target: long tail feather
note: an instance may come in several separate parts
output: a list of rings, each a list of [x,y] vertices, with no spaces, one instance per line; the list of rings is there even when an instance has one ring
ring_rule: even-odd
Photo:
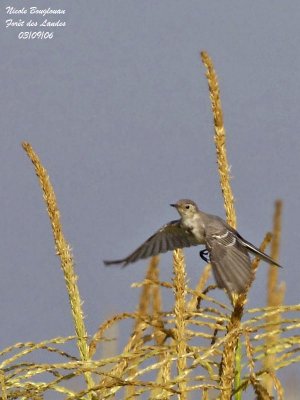
[[[243,239],[242,243],[251,253],[257,256],[266,262],[274,265],[278,267],[283,268],[282,266],[275,261],[269,256],[261,251],[255,246],[253,245],[249,242]]]

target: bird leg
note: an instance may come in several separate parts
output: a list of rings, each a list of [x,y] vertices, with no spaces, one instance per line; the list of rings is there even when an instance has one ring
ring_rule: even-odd
[[[206,262],[209,263],[209,252],[205,247],[205,249],[200,251],[199,254],[202,259]]]

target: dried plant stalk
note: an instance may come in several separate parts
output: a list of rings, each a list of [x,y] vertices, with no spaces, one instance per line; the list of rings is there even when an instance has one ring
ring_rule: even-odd
[[[107,359],[116,357],[118,354],[118,340],[117,340],[119,336],[119,325],[117,324],[113,324],[107,329],[105,337],[105,343],[106,344],[101,347],[101,359]],[[103,370],[108,370],[108,368],[107,368]]]
[[[43,197],[46,205],[52,228],[56,252],[60,259],[68,293],[75,330],[77,337],[77,344],[82,362],[83,361],[89,361],[89,357],[87,341],[87,334],[84,322],[84,318],[81,304],[82,304],[77,283],[77,276],[74,271],[74,262],[70,247],[63,234],[59,211],[55,194],[48,175],[39,158],[29,143],[24,142],[22,145],[33,164],[43,192]],[[89,389],[91,389],[93,385],[93,381],[90,373],[86,372],[84,375]]]
[[[273,379],[273,383],[277,393],[278,399],[279,400],[284,400],[284,390],[281,384],[281,383],[278,378],[275,374],[275,372],[271,372],[270,374],[272,379]]]
[[[171,375],[171,367],[172,363],[171,358],[168,352],[164,351],[160,357],[160,360],[167,360],[161,366],[158,372],[157,380],[156,381],[159,386],[160,384],[163,389],[157,389],[153,390],[151,394],[151,398],[155,399],[159,397],[161,399],[166,400],[170,398],[171,394],[170,390],[168,390],[164,389],[169,387],[168,382],[170,381]]]
[[[177,356],[177,367],[179,383],[178,383],[180,395],[180,400],[187,400],[186,383],[185,375],[186,365],[186,358],[185,356],[187,351],[186,332],[186,308],[185,299],[187,291],[186,278],[185,264],[183,252],[180,248],[173,251],[173,260],[174,278],[173,278],[175,298],[175,307],[174,311],[175,315],[175,325],[174,334]]]
[[[228,400],[231,398],[232,390],[232,386],[235,374],[235,369],[237,370],[237,374],[240,375],[241,368],[240,363],[236,363],[236,361],[240,360],[240,354],[236,355],[236,351],[238,346],[238,342],[240,334],[241,319],[243,315],[244,309],[247,299],[247,293],[242,293],[237,297],[231,319],[227,327],[228,340],[225,342],[223,351],[221,367],[221,373],[220,380],[222,389],[221,392],[221,400]],[[229,336],[230,332],[234,332],[235,333]],[[236,382],[240,381],[239,377]]]
[[[259,380],[252,377],[250,380],[251,383],[255,393],[257,397],[256,398],[256,399],[261,400],[270,400],[274,399],[270,397],[267,391],[264,387]]]
[[[164,331],[164,324],[161,317],[162,308],[161,287],[155,284],[152,287],[152,301],[153,315],[152,322],[154,326],[154,338],[157,346],[163,346],[166,339],[166,334]],[[160,355],[158,359],[161,361],[165,360],[169,360],[168,362],[164,362],[161,366],[157,374],[156,384],[163,386],[168,386],[168,382],[170,381],[171,363],[170,357],[168,351],[163,351]],[[159,389],[154,389],[151,393],[150,397],[154,399],[159,397],[161,399],[165,400],[169,399],[171,394],[169,390]],[[155,270],[154,268],[152,278],[154,282],[159,282],[159,270],[156,263]]]
[[[230,169],[227,157],[226,146],[226,134],[223,119],[223,115],[221,103],[219,86],[217,76],[211,59],[206,52],[201,52],[202,61],[207,70],[206,75],[208,83],[214,121],[215,134],[214,139],[216,147],[218,168],[220,177],[220,183],[223,196],[227,222],[234,228],[236,228],[236,214],[234,206],[234,198],[230,183]]]
[[[146,279],[149,280],[149,283],[144,285],[141,292],[139,305],[137,313],[138,317],[136,320],[133,332],[136,338],[136,344],[142,344],[142,336],[145,326],[144,319],[150,315],[151,315],[151,304],[153,288],[151,281],[153,280],[157,281],[158,275],[157,267],[159,260],[159,256],[155,256],[151,258],[148,269],[146,275]],[[125,396],[126,399],[134,398],[137,389],[133,386],[126,387]],[[135,375],[137,371],[137,367],[139,362],[138,358],[135,360],[131,360],[132,364],[135,364],[128,374],[129,377]],[[159,299],[156,299],[156,302],[159,302]],[[158,308],[159,304],[155,303]],[[134,348],[137,349],[137,346]]]
[[[246,334],[246,349],[250,374],[249,380],[257,396],[257,399],[266,400],[272,400],[263,386],[257,378],[257,377],[254,370],[254,350],[251,344],[249,334]]]
[[[0,391],[1,399],[3,400],[7,400],[7,393],[5,381],[5,375],[2,369],[0,371]]]
[[[121,359],[118,363],[101,382],[100,384],[103,389],[101,394],[106,397],[113,396],[119,389],[121,385],[120,384],[121,378],[125,371],[128,366],[128,359]],[[139,334],[134,333],[125,347],[122,353],[128,353],[132,352],[133,353],[138,345],[140,338]]]
[[[151,283],[155,269],[156,269],[159,258],[154,256],[150,261],[146,276],[146,280],[150,282],[144,285],[140,296],[140,300],[137,312],[137,316],[134,328],[130,339],[122,352],[124,353],[134,352],[143,344],[142,335],[147,326],[145,323],[145,317],[148,318],[151,301]],[[117,392],[120,386],[118,383],[129,366],[129,361],[126,359],[122,359],[117,366],[112,369],[107,377],[102,380],[101,384],[103,387],[107,387],[107,390],[103,391],[103,395],[107,396],[112,395]],[[132,396],[132,389],[134,386],[129,386],[127,390],[126,397]],[[132,374],[133,376],[136,370],[132,367]],[[134,362],[138,363],[137,358]]]
[[[214,139],[216,147],[217,159],[221,188],[223,196],[227,222],[234,228],[236,228],[236,214],[234,206],[234,198],[230,183],[230,169],[227,156],[226,147],[226,134],[223,119],[223,115],[221,103],[219,86],[217,76],[212,61],[206,52],[201,52],[202,61],[207,70],[206,75],[208,83],[214,121],[215,134]],[[238,335],[232,335],[229,340],[225,343],[222,361],[220,381],[222,386],[222,392],[221,399],[230,399],[232,391],[232,384],[235,373],[235,363],[239,375],[241,370],[240,361],[240,354],[236,354],[236,350],[238,346]],[[238,331],[247,295],[241,294],[235,305],[230,322],[227,328],[228,334],[233,330]]]
[[[198,294],[203,292],[203,291],[205,287],[206,283],[210,277],[211,273],[211,265],[207,264],[204,269],[200,277],[196,287],[195,292],[192,297],[187,306],[187,310],[192,313],[196,308],[198,301]]]
[[[164,326],[163,322],[161,318],[162,306],[161,287],[156,284],[151,285],[152,293],[152,315],[153,315],[152,319],[152,323],[154,327],[154,337],[156,342],[158,346],[163,345],[165,340],[166,336],[163,332],[164,330]],[[156,255],[153,259],[154,264],[153,266],[151,279],[155,282],[159,282],[159,274],[158,263],[159,259]]]
[[[151,258],[146,275],[145,279],[150,281],[149,282],[149,283],[144,285],[142,291],[141,290],[140,300],[138,308],[138,313],[142,318],[150,314],[151,310],[151,304],[153,300],[152,295],[153,290],[152,281],[157,281],[158,276],[158,272],[157,268],[159,261],[159,256],[155,256]],[[135,329],[138,327],[139,323],[137,321]],[[156,304],[157,308],[161,305]],[[158,301],[158,299],[155,300]]]
[[[202,61],[206,68],[206,74],[209,90],[213,115],[215,132],[214,139],[216,149],[218,169],[220,178],[220,184],[223,196],[227,222],[233,227],[236,228],[236,215],[234,205],[234,198],[230,183],[230,168],[228,162],[226,148],[226,133],[223,121],[223,115],[218,80],[212,61],[207,52],[204,51],[200,53]],[[203,277],[200,278],[200,282],[206,280],[211,268],[210,264],[203,272]],[[190,307],[197,303],[197,299],[194,298],[190,303]]]
[[[272,233],[268,232],[267,232],[261,245],[259,249],[263,252],[265,252],[267,246],[268,246],[272,239]],[[261,260],[259,258],[255,258],[252,263],[252,267],[254,271],[255,272],[258,267],[259,264]]]
[[[136,313],[129,313],[125,312],[120,314],[116,314],[109,319],[105,321],[98,328],[96,332],[92,338],[89,345],[89,352],[90,358],[92,358],[96,351],[97,343],[101,340],[102,340],[104,332],[109,329],[115,324],[120,321],[129,318],[133,318],[133,319],[137,318],[137,317]]]
[[[232,380],[234,379],[234,375],[236,374],[235,378],[236,388],[240,386],[241,364],[241,349],[236,350],[239,345],[239,329],[241,325],[241,321],[243,314],[245,305],[247,301],[247,297],[248,291],[237,296],[230,322],[227,328],[228,333],[235,331],[237,334],[232,335],[229,340],[225,342],[221,370],[221,385],[223,389],[222,392],[221,399],[230,399],[232,388]],[[260,247],[260,251],[264,251],[270,239],[270,234],[267,234]],[[258,264],[258,260],[254,260],[253,264],[253,268],[256,269]],[[237,392],[236,397],[237,399],[241,398],[241,394]]]
[[[263,383],[270,396],[273,394],[274,378],[278,383],[278,380],[275,375],[276,354],[268,354],[269,352],[279,340],[280,333],[271,333],[277,327],[273,325],[265,329],[270,332],[270,334],[266,336],[265,345],[266,343],[266,356],[263,363],[264,369],[269,372],[263,376]],[[284,303],[285,289],[285,285],[283,281],[279,286],[278,283],[278,268],[271,265],[270,264],[268,274],[267,297],[267,305],[271,307],[279,307]],[[271,257],[277,262],[279,258],[279,253],[281,233],[282,202],[278,199],[275,203],[275,208],[273,220],[273,238],[271,244]],[[267,322],[277,322],[280,328],[281,314],[279,311],[274,316],[265,318]]]

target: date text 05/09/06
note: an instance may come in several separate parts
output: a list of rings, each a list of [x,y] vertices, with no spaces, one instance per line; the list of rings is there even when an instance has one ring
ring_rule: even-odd
[[[39,23],[31,20],[25,23],[25,20],[20,19],[17,21],[12,19],[8,19],[4,22],[6,23],[6,28],[11,27],[22,27],[26,26],[31,27],[38,27],[36,26],[45,27],[65,27],[67,22],[58,20],[59,21],[48,21],[46,18],[43,22]]]
[[[20,31],[18,35],[18,39],[52,39],[54,36],[54,32],[44,31]]]

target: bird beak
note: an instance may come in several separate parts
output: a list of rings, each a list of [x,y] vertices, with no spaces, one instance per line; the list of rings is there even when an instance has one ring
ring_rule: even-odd
[[[170,204],[171,207],[177,208],[177,204]]]

